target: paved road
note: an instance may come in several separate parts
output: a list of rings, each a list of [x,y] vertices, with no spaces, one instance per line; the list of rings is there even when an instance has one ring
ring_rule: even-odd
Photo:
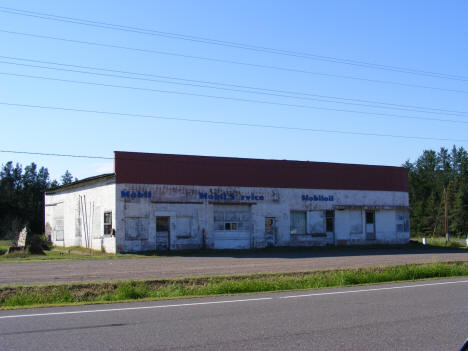
[[[423,350],[457,350],[468,335],[468,278],[460,279],[423,281],[412,283],[377,285],[372,286],[283,293],[138,303],[8,311],[0,311],[0,345],[3,350],[222,350]]]
[[[279,272],[328,269],[352,267],[445,261],[468,260],[468,250],[425,250],[387,249],[385,250],[329,250],[321,252],[317,250],[304,251],[245,254],[233,255],[222,254],[184,257],[180,256],[100,260],[35,262],[5,263],[0,263],[0,285],[10,284],[109,280],[139,279],[226,274],[252,273],[259,272]]]

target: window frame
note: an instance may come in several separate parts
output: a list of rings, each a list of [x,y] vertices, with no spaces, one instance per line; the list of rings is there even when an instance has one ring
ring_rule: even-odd
[[[213,218],[214,222],[215,231],[223,232],[227,233],[238,232],[243,232],[250,231],[251,218],[251,214],[246,211],[222,210],[216,210]],[[221,218],[221,213],[222,215],[222,221]]]
[[[366,219],[365,224],[368,225],[366,224],[371,224],[375,225],[375,211],[370,210],[366,210],[365,215]],[[369,222],[368,219],[369,218],[368,215],[372,215],[372,222]]]
[[[335,228],[335,211],[333,210],[326,210],[325,213],[325,232],[328,233],[333,233]],[[329,230],[329,223],[331,227],[331,230]]]
[[[112,224],[112,211],[104,211],[103,216],[103,234],[106,235],[112,235]],[[109,222],[106,222],[106,215],[110,215],[107,217],[109,218]],[[108,229],[108,233],[107,231],[106,229]]]
[[[291,210],[290,213],[290,235],[303,235],[307,234],[307,211],[303,210]],[[295,214],[299,214],[303,215],[304,223],[303,230],[304,228],[303,232],[293,232],[293,212]],[[297,230],[297,228],[294,228],[295,229]]]
[[[265,217],[265,232],[272,232],[276,229],[275,228],[276,217]],[[269,223],[270,222],[272,223]]]
[[[156,233],[169,233],[170,231],[170,224],[171,220],[170,216],[156,216],[156,223],[155,221],[156,229]],[[167,219],[167,226],[165,222],[163,227],[162,225],[161,225],[163,220],[166,221]],[[167,227],[167,230],[160,230],[162,229],[166,229]],[[159,224],[158,226],[158,222],[160,222]],[[161,228],[162,227],[164,228]]]

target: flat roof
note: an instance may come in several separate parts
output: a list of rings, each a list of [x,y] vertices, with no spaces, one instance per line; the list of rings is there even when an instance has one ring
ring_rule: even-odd
[[[258,159],[223,157],[199,156],[115,151],[115,168],[116,183],[180,185],[265,187],[274,188],[330,189],[355,190],[371,190],[408,192],[408,171],[402,167],[336,163],[300,161]]]

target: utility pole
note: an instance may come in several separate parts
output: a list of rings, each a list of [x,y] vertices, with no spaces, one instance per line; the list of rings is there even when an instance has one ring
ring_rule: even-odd
[[[444,188],[444,223],[446,240],[446,244],[448,244],[449,240],[448,225],[448,219],[447,212],[448,214],[447,205],[447,191],[445,187]]]

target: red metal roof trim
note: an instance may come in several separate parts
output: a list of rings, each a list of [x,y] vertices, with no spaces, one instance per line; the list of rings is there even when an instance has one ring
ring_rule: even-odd
[[[325,189],[362,190],[399,191],[408,192],[408,174],[405,168],[399,167],[296,161],[255,159],[178,155],[125,152],[115,152],[115,163],[116,183],[149,184],[182,185],[262,187],[281,188]]]

